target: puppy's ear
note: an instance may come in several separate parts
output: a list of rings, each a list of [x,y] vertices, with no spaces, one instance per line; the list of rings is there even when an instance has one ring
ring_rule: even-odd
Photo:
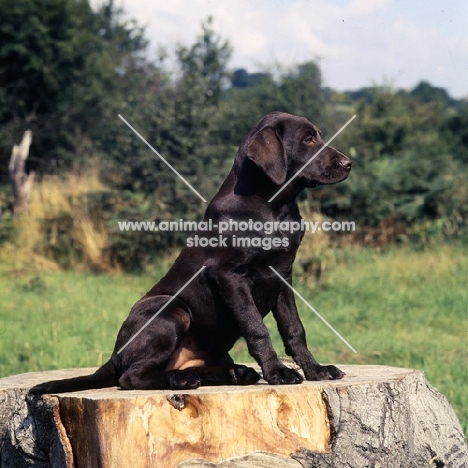
[[[249,143],[247,149],[247,157],[255,163],[275,184],[280,185],[285,181],[287,173],[287,164],[286,153],[283,146],[274,129],[270,127],[266,127],[255,134]]]

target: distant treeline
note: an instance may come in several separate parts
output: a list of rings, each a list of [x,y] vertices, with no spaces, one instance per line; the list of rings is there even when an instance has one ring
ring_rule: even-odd
[[[40,0],[0,0],[0,183],[4,230],[10,218],[8,207],[9,191],[7,169],[13,143],[18,143],[25,129],[31,129],[34,136],[27,167],[39,175],[81,173],[90,165],[98,166],[104,188],[83,194],[82,207],[94,220],[108,228],[108,249],[115,263],[135,269],[155,254],[184,241],[176,235],[162,238],[118,232],[117,220],[199,219],[206,207],[117,116],[121,114],[208,200],[214,195],[231,166],[236,149],[248,130],[267,112],[279,110],[305,116],[322,128],[326,140],[354,114],[358,117],[333,144],[353,159],[353,170],[347,182],[304,194],[301,202],[327,217],[355,221],[359,229],[352,241],[373,245],[410,240],[425,243],[433,239],[462,235],[467,222],[468,108],[466,100],[454,100],[447,92],[424,81],[408,92],[387,86],[374,86],[351,92],[338,92],[323,85],[319,66],[313,60],[285,70],[275,65],[261,73],[249,73],[246,69],[231,70],[229,62],[232,51],[228,41],[214,31],[210,17],[201,26],[200,35],[192,45],[178,45],[173,51],[160,48],[157,59],[149,60],[146,32],[108,1],[96,12],[86,0],[57,0],[45,3]],[[10,234],[0,235],[0,240],[7,240]]]

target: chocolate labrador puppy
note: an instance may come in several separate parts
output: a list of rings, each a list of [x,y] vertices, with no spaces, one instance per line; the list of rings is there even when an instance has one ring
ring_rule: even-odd
[[[240,336],[244,337],[250,353],[260,366],[265,380],[270,384],[298,384],[304,380],[300,373],[282,364],[274,350],[263,318],[272,310],[287,352],[302,369],[306,380],[341,379],[345,374],[333,365],[320,365],[307,348],[305,333],[298,314],[293,293],[278,276],[275,271],[291,284],[293,262],[304,232],[282,229],[286,222],[301,222],[301,217],[295,200],[302,190],[325,184],[335,184],[347,178],[351,168],[351,160],[331,147],[327,147],[298,175],[288,182],[324,145],[318,128],[304,118],[280,112],[273,112],[265,116],[245,137],[236,155],[232,169],[206,210],[204,220],[212,222],[213,232],[197,232],[190,240],[166,275],[132,308],[118,335],[115,348],[110,360],[91,375],[37,385],[29,391],[34,394],[67,392],[119,385],[123,389],[194,389],[201,385],[254,384],[261,378],[253,368],[234,364],[228,353]],[[237,231],[239,225],[249,230]],[[275,227],[267,231],[260,226]]]

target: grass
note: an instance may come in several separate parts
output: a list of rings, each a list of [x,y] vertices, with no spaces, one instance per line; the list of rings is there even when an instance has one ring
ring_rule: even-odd
[[[467,354],[468,339],[467,304],[467,257],[463,247],[445,245],[422,250],[394,248],[381,252],[369,249],[326,249],[322,254],[322,277],[319,285],[297,268],[295,287],[357,350],[356,355],[343,343],[298,299],[298,308],[307,332],[310,349],[320,361],[351,364],[378,364],[422,369],[431,384],[444,394],[455,408],[466,434],[468,430],[468,403],[467,399],[468,377]],[[0,376],[30,371],[71,367],[96,366],[105,361],[111,353],[117,332],[133,303],[140,298],[165,271],[169,260],[155,266],[151,274],[136,276],[119,274],[99,275],[89,273],[51,271],[42,264],[32,266],[18,260],[12,263],[3,253],[0,257]],[[281,356],[284,352],[273,319],[267,316],[266,322],[270,329],[275,347]],[[241,339],[232,353],[237,361],[250,361],[245,344]]]
[[[54,261],[74,270],[81,269],[103,272],[113,270],[105,251],[108,244],[108,234],[99,216],[90,212],[86,195],[107,189],[99,179],[99,170],[95,163],[85,172],[68,174],[64,176],[45,175],[42,180],[33,186],[27,208],[22,215],[14,218],[14,231],[13,240],[16,247],[23,249],[37,256]]]

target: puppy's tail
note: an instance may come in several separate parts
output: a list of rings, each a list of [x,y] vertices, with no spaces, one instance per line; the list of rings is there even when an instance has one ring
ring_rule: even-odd
[[[51,381],[36,385],[29,390],[29,394],[52,394],[86,390],[110,387],[116,385],[117,385],[117,373],[114,365],[110,360],[94,372],[94,374],[78,377],[60,380]]]

